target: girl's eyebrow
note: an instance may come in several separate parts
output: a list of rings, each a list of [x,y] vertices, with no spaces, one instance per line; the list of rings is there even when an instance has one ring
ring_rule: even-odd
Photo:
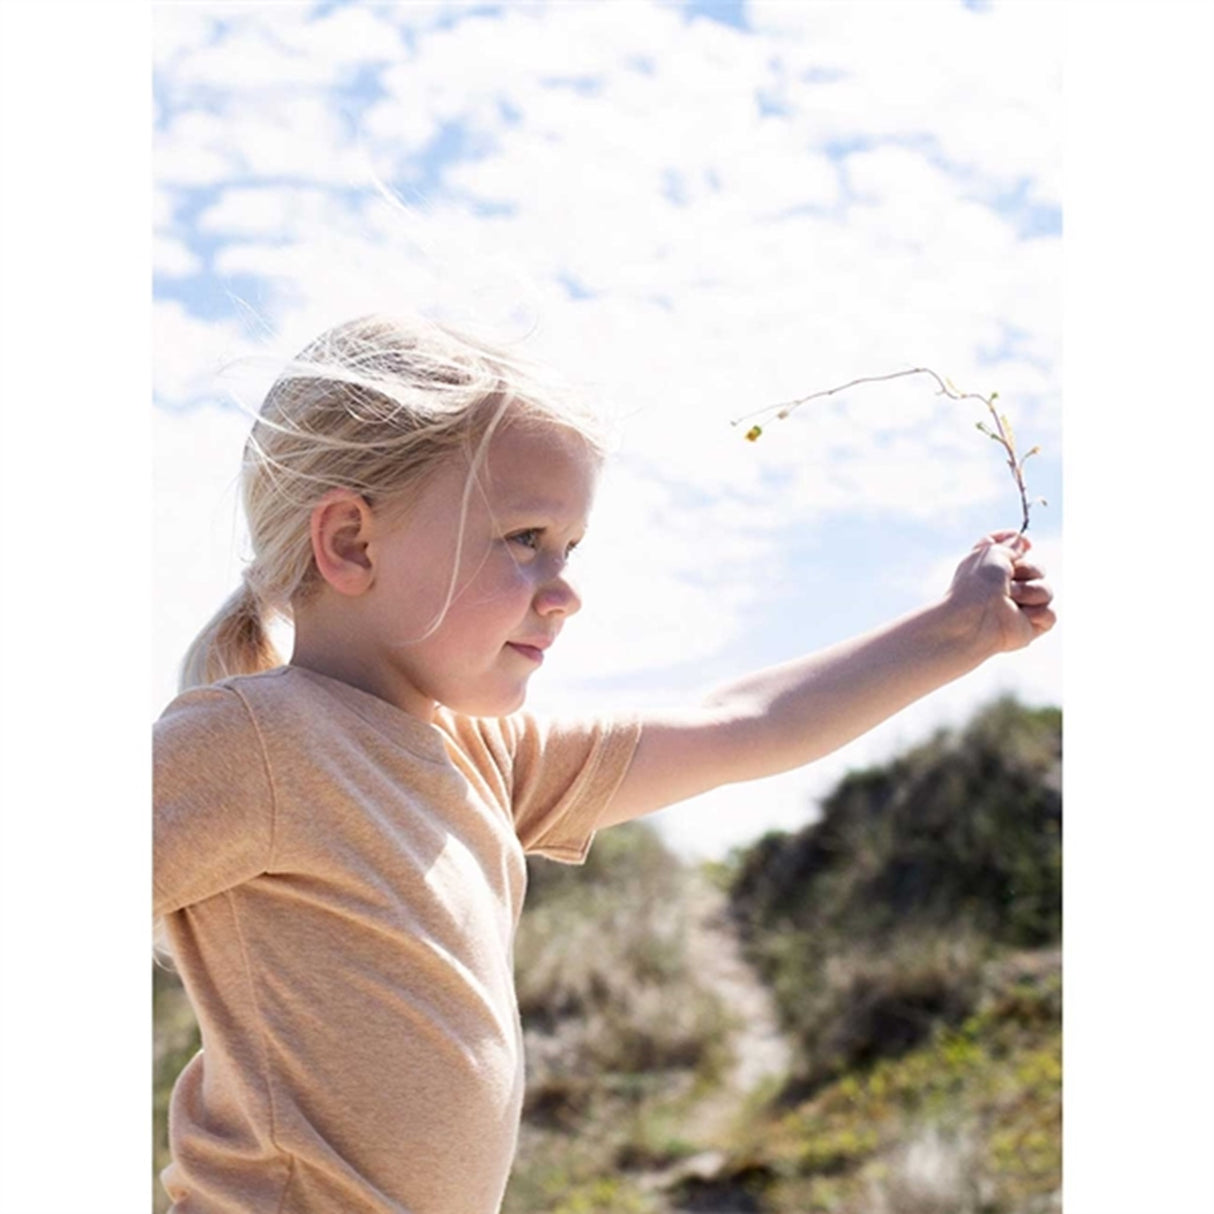
[[[512,509],[543,511],[558,511],[562,504],[559,498],[549,495],[525,485],[521,485],[514,490],[507,489],[502,495],[504,505]]]
[[[581,525],[586,525],[579,510],[570,507],[556,499],[534,497],[520,497],[503,501],[498,507],[500,514],[508,516],[520,516],[560,522],[576,519]]]

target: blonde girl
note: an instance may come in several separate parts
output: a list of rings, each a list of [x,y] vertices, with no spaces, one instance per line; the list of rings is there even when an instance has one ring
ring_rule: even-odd
[[[492,1214],[500,1208],[516,1141],[523,1090],[521,1035],[512,975],[512,942],[523,900],[527,851],[580,863],[596,832],[729,782],[771,775],[815,760],[997,653],[1023,647],[1054,624],[1050,593],[1021,536],[997,532],[974,545],[941,599],[866,636],[723,686],[697,707],[658,717],[545,722],[522,711],[528,682],[581,604],[566,563],[586,530],[604,447],[592,421],[513,356],[436,325],[373,316],[338,326],[307,347],[271,388],[246,446],[242,488],[254,554],[240,587],[198,637],[183,665],[184,689],[155,726],[155,909],[201,1026],[203,1048],[177,1079],[169,1117],[173,1160],[162,1177],[175,1211],[244,1214]],[[275,613],[292,619],[295,651],[282,666],[266,632]]]

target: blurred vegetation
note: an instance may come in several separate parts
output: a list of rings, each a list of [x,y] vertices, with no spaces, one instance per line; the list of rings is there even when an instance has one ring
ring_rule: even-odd
[[[602,832],[582,868],[529,859],[529,892],[516,944],[516,972],[527,1050],[527,1089],[519,1151],[502,1214],[653,1214],[701,1210],[796,1214],[1055,1214],[1061,1207],[1061,713],[1002,699],[887,764],[848,775],[825,801],[820,819],[797,833],[774,834],[697,873],[680,863],[642,822]],[[728,1090],[737,1025],[692,961],[689,889],[696,878],[724,890],[751,964],[770,990],[797,1057],[792,1074],[751,1093]],[[157,1127],[163,1153],[163,1107],[171,1080],[198,1045],[192,1018],[172,975],[156,973]],[[733,1121],[702,1142],[695,1111],[726,1096]]]
[[[821,819],[796,834],[771,834],[738,856],[732,887],[733,902],[742,922],[753,929],[793,927],[883,940],[913,924],[917,928],[948,928],[963,917],[991,941],[1031,948],[1058,940],[1061,926],[1061,711],[1055,708],[1027,709],[1006,696],[983,708],[962,731],[946,730],[888,764],[848,774],[823,803]]]
[[[771,834],[735,857],[730,899],[750,957],[773,987],[784,1021],[803,1049],[804,1081],[811,1086],[844,1069],[918,1046],[940,1023],[957,1024],[975,1007],[982,964],[1001,950],[1042,948],[1058,941],[1061,931],[1061,712],[1055,708],[1029,709],[1006,697],[986,707],[961,731],[945,730],[888,764],[847,775],[826,800],[819,820],[796,834]]]
[[[502,1214],[570,1214],[608,1210],[640,1214],[664,1208],[629,1180],[630,1172],[665,1166],[695,1150],[678,1132],[687,1107],[718,1082],[728,1056],[728,1020],[720,1001],[696,974],[688,955],[687,871],[647,823],[631,823],[599,834],[585,865],[577,868],[529,858],[529,892],[516,943],[515,968],[527,1057],[527,1090],[518,1155]]]
[[[1055,708],[1030,709],[1004,697],[981,710],[962,730],[946,730],[886,765],[847,775],[824,802],[820,819],[800,832],[770,835],[731,858],[731,903],[750,958],[769,984],[800,1059],[781,1092],[739,1120],[735,1139],[713,1183],[728,1194],[735,1172],[745,1174],[755,1210],[841,1214],[1043,1214],[1061,1207],[1061,713]]]
[[[168,1105],[172,1087],[179,1073],[200,1047],[199,1031],[193,1012],[177,975],[169,969],[153,964],[153,1007],[154,1029],[153,1058],[153,1214],[161,1214],[168,1209],[169,1201],[159,1181],[159,1174],[170,1162],[167,1129]]]
[[[687,954],[688,914],[684,899],[685,870],[648,824],[632,823],[600,834],[585,865],[579,868],[529,858],[529,892],[515,947],[516,982],[524,1029],[537,1039],[564,1033],[577,1048],[568,1052],[561,1071],[591,1075],[691,1068],[711,1063],[712,1046],[722,1022],[722,1011],[692,973]]]
[[[918,1046],[842,1072],[804,1096],[791,1089],[738,1119],[726,1160],[713,1178],[710,1191],[728,1193],[742,1172],[761,1196],[754,1209],[789,1214],[1041,1214],[1061,1209],[1061,978],[1057,951],[1017,953],[991,965],[974,1012],[955,1025],[938,1023]]]

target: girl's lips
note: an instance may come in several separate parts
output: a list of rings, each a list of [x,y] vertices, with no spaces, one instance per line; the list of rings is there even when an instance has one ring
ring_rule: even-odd
[[[510,642],[507,646],[538,664],[542,664],[544,657],[543,651],[539,648],[535,646],[519,643]]]

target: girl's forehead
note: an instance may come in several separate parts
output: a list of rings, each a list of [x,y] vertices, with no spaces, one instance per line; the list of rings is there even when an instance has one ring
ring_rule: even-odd
[[[593,494],[601,463],[600,457],[576,431],[552,425],[540,426],[510,424],[497,431],[490,444],[484,468],[484,480],[494,496],[515,499],[525,506],[530,499],[543,500],[589,499]]]

